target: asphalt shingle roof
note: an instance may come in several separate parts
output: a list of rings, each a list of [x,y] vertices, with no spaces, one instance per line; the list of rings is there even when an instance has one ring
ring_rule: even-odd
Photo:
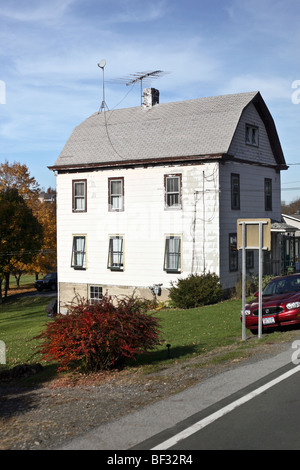
[[[136,107],[96,113],[88,118],[74,129],[53,167],[111,163],[115,162],[147,160],[182,157],[207,156],[226,153],[229,147],[243,110],[259,93],[255,92],[244,93],[196,99],[184,101],[158,104],[150,108]]]

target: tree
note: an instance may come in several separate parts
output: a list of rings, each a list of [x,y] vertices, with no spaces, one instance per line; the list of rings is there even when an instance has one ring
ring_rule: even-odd
[[[40,189],[38,184],[34,177],[31,177],[29,171],[28,167],[24,164],[19,163],[15,162],[11,164],[7,161],[0,164],[0,191],[7,189],[17,189],[19,194],[24,200],[28,205],[32,206],[38,199]]]
[[[300,210],[300,200],[299,198],[294,200],[291,203],[287,204],[284,202],[282,202],[281,207],[281,212],[284,214],[288,215],[299,214]]]
[[[30,263],[25,267],[25,271],[38,274],[52,271],[56,271],[56,259],[57,261],[56,252],[57,247],[56,238],[56,202],[43,202],[45,203],[39,202],[35,205],[34,214],[41,226],[43,235],[41,249]]]
[[[42,227],[42,238],[40,246],[41,250],[27,263],[22,262],[18,259],[12,258],[8,270],[13,273],[17,281],[17,285],[23,272],[32,272],[38,275],[38,273],[56,270],[56,203],[44,203],[39,200],[40,191],[40,187],[35,178],[30,176],[28,166],[15,162],[12,165],[7,162],[0,164],[0,190],[13,189],[17,189],[19,194],[31,210]],[[49,187],[47,193],[55,193],[55,190]]]
[[[0,302],[2,298],[1,286],[3,278],[9,277],[12,262],[18,261],[26,264],[30,262],[34,256],[40,249],[42,241],[42,230],[41,226],[24,200],[19,194],[17,189],[13,188],[9,188],[4,190],[0,191],[0,218],[1,222],[0,227]],[[6,283],[5,298],[7,295],[8,282]]]

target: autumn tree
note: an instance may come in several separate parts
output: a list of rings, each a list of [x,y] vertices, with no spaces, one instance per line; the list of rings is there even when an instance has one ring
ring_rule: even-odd
[[[38,199],[40,188],[37,182],[34,177],[30,176],[28,167],[24,164],[19,163],[15,162],[11,165],[8,161],[4,161],[6,162],[0,164],[0,190],[11,189],[17,189],[19,194],[24,200],[31,208],[35,204]]]
[[[26,264],[30,262],[34,256],[40,249],[42,241],[42,231],[41,226],[31,210],[16,188],[8,188],[0,191],[0,218],[1,222],[0,227],[0,302],[2,298],[1,284],[4,277],[7,280],[10,274],[11,264],[13,260]],[[8,281],[6,282],[5,291],[5,298],[7,295]]]
[[[34,258],[31,263],[27,264],[25,271],[38,274],[52,271],[56,271],[57,259],[56,252],[57,254],[56,233],[56,202],[39,202],[35,206],[34,214],[36,217],[42,228],[42,243],[40,251]]]
[[[56,270],[56,205],[54,202],[48,203],[44,203],[39,200],[40,191],[40,187],[35,178],[31,176],[27,166],[16,162],[12,164],[7,162],[0,164],[0,190],[13,189],[17,189],[20,196],[22,196],[24,201],[38,221],[42,228],[40,244],[40,251],[36,252],[35,256],[28,261],[24,262],[17,258],[11,258],[7,271],[11,272],[15,277],[18,285],[22,273],[27,272],[38,274]]]

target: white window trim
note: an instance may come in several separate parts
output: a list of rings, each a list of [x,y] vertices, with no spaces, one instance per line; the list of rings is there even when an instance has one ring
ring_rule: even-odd
[[[90,304],[94,304],[99,302],[102,300],[103,296],[103,288],[101,285],[95,284],[90,284],[88,287],[88,294],[89,302]],[[96,289],[94,288],[102,290],[99,297],[92,297],[91,293],[91,289]]]

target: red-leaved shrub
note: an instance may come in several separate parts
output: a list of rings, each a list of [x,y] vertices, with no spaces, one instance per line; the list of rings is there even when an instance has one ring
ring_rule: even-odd
[[[65,315],[58,315],[53,322],[49,323],[44,331],[37,338],[42,339],[42,345],[39,351],[42,355],[42,360],[54,361],[58,363],[58,370],[65,370],[77,367],[82,367],[87,371],[95,371],[101,369],[109,369],[121,366],[129,358],[134,358],[139,354],[153,348],[159,344],[158,319],[146,313],[146,304],[133,297],[112,302],[110,297],[104,296],[100,303],[90,305],[88,301],[81,298],[78,304],[69,306],[69,313]]]

